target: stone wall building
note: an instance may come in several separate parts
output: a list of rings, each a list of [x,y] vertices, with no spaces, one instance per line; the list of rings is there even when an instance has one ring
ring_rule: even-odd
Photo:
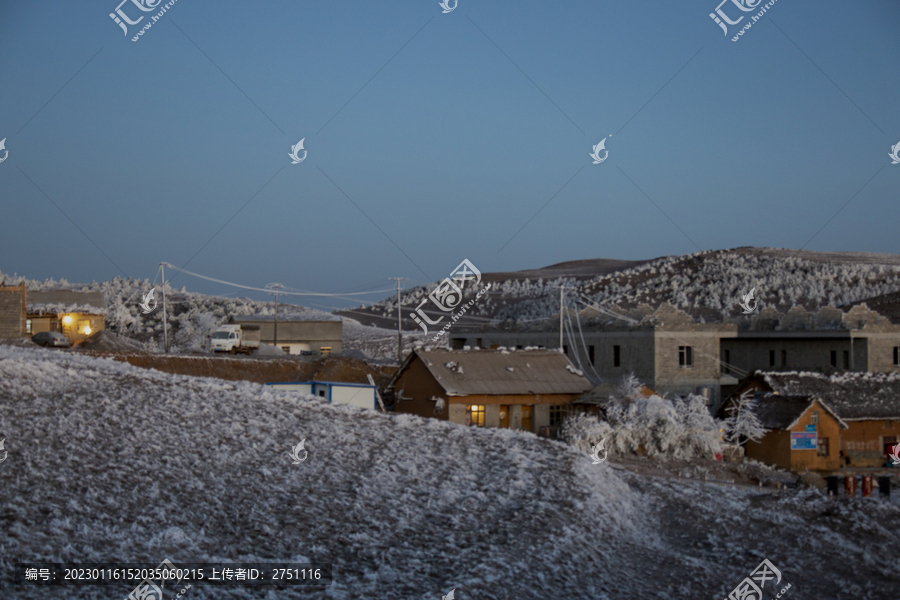
[[[0,286],[0,339],[11,339],[20,338],[26,335],[26,292],[24,283],[17,286]]]

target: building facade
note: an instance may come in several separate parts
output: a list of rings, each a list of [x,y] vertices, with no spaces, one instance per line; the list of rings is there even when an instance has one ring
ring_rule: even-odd
[[[277,321],[271,316],[234,316],[228,322],[239,324],[251,324],[260,326],[260,343],[276,346],[289,354],[299,355],[307,353],[324,355],[343,352],[342,331],[343,322],[338,318],[331,320],[313,320],[308,318],[278,317]]]

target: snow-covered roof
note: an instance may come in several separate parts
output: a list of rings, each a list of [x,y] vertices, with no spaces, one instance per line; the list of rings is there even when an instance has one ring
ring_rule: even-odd
[[[767,389],[782,396],[797,395],[809,395],[821,398],[845,421],[873,420],[900,420],[900,373],[886,373],[850,372],[828,376],[821,373],[809,372],[756,372],[754,377],[764,382]]]
[[[491,395],[510,394],[514,395],[551,394],[582,394],[593,387],[582,373],[573,367],[566,356],[556,350],[481,350],[416,350],[407,360],[395,376],[395,382],[415,358],[420,359],[449,397],[484,394]]]
[[[101,292],[90,292],[71,290],[55,290],[51,291],[26,291],[27,312],[31,314],[52,314],[73,313],[105,315],[107,307],[105,300]]]
[[[845,429],[849,426],[824,402],[819,398],[808,396],[784,396],[779,394],[765,393],[756,396],[753,411],[759,420],[761,426],[766,429],[789,430],[795,426],[806,411],[817,402],[821,407],[837,421],[840,427]]]

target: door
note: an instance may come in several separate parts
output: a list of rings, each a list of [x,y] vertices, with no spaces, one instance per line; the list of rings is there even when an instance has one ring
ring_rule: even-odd
[[[499,413],[499,428],[509,428],[509,405],[501,405]]]
[[[532,430],[532,410],[534,408],[530,405],[522,405],[522,429],[531,432]]]

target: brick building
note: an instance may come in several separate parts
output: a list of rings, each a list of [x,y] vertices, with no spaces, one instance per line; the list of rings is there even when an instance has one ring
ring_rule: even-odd
[[[0,338],[5,339],[25,337],[26,333],[26,292],[24,283],[17,286],[0,286]]]

